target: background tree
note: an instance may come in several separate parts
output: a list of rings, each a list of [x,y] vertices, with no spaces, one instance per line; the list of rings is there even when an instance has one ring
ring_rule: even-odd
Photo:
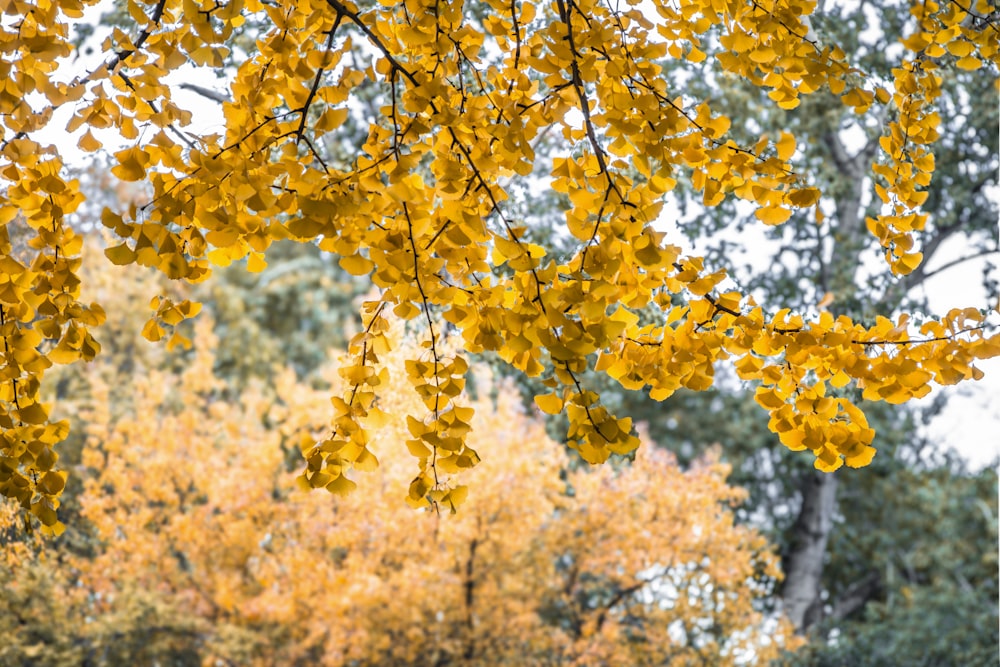
[[[383,461],[377,472],[359,478],[363,491],[338,498],[304,492],[296,465],[288,466],[288,443],[307,443],[325,422],[330,387],[308,389],[291,368],[269,376],[270,387],[257,380],[235,397],[217,369],[210,318],[201,318],[190,351],[179,345],[171,354],[137,340],[139,355],[124,355],[112,350],[74,376],[76,391],[61,404],[75,409],[88,434],[77,476],[85,480],[81,497],[68,500],[82,511],[65,536],[39,553],[27,542],[10,543],[0,572],[5,590],[0,625],[11,630],[0,658],[14,664],[59,665],[172,664],[176,665],[405,664],[711,664],[764,663],[795,642],[788,624],[755,608],[780,577],[777,558],[759,532],[735,525],[731,509],[744,495],[724,482],[729,469],[710,456],[684,474],[666,453],[645,449],[637,465],[568,470],[565,452],[545,435],[543,423],[526,414],[519,395],[484,369],[475,369],[471,443],[485,458],[470,475],[468,497],[458,515],[415,514],[403,504],[414,473],[394,451],[419,446],[409,414],[420,398],[406,389],[385,391],[378,402],[384,424],[372,449]],[[383,360],[390,373],[403,373],[415,339],[395,331]],[[119,295],[108,298],[111,327],[138,310]],[[118,270],[109,273],[141,294],[145,278]],[[333,365],[322,374],[335,389],[344,382]],[[126,356],[144,365],[139,370],[119,364]],[[9,511],[4,526],[16,525],[22,518]]]
[[[898,664],[939,664],[924,628],[935,625],[943,642],[975,656],[996,652],[996,632],[966,633],[953,619],[977,617],[976,627],[995,628],[997,583],[990,565],[996,553],[991,527],[981,525],[984,516],[996,516],[995,471],[972,472],[920,432],[941,403],[919,409],[862,402],[878,435],[873,444],[882,452],[868,475],[819,476],[785,449],[775,448],[765,421],[736,382],[719,382],[714,392],[678,394],[661,408],[627,392],[615,395],[615,410],[649,421],[651,436],[685,457],[698,455],[706,443],[721,442],[739,481],[751,494],[741,517],[765,528],[781,546],[787,572],[783,594],[787,612],[801,630],[825,619],[820,638],[836,628],[837,644],[825,649],[829,664],[875,664],[927,648],[929,657],[895,658]],[[893,111],[874,107],[861,115],[836,103],[831,95],[817,92],[791,111],[776,109],[765,94],[742,79],[715,75],[709,65],[715,52],[706,47],[709,56],[697,76],[688,78],[691,65],[674,66],[674,73],[740,122],[730,130],[744,144],[763,133],[776,138],[789,131],[797,137],[796,153],[826,196],[820,202],[822,225],[813,214],[796,214],[748,253],[734,228],[752,236],[756,219],[750,210],[729,200],[704,209],[701,193],[682,187],[680,229],[711,264],[723,266],[740,287],[767,302],[783,302],[805,312],[820,304],[864,322],[880,312],[930,312],[927,287],[963,262],[982,266],[986,302],[996,301],[997,204],[989,194],[996,186],[998,102],[994,83],[957,67],[942,70],[938,106],[951,122],[942,123],[935,153],[935,175],[927,188],[927,223],[921,267],[900,280],[878,266],[879,246],[865,229],[865,218],[876,218],[879,208],[869,167],[879,152],[879,138]],[[900,40],[911,35],[915,20],[903,2],[826,8],[811,19],[811,32],[822,43],[838,43],[865,71],[884,80],[891,79]],[[913,624],[908,600],[928,600],[926,626]],[[925,558],[926,540],[956,552],[954,558]],[[894,640],[872,650],[873,617]],[[964,569],[962,553],[971,548],[982,568]],[[932,496],[936,508],[953,508],[947,519],[925,505]],[[948,52],[934,56],[943,66],[959,58]],[[912,568],[913,560],[925,563],[929,569]],[[984,528],[965,535],[963,526]],[[932,515],[945,522],[923,523]]]
[[[963,633],[951,621],[975,612],[980,627],[995,627],[997,584],[988,566],[996,550],[989,530],[959,537],[956,527],[979,524],[983,507],[996,516],[994,472],[971,473],[956,456],[941,451],[943,443],[929,441],[923,432],[942,402],[916,409],[861,401],[878,435],[873,443],[885,456],[877,458],[869,475],[816,475],[807,462],[775,444],[767,422],[742,382],[724,371],[710,392],[680,391],[662,404],[593,373],[586,378],[615,412],[648,424],[650,437],[688,462],[718,442],[750,497],[737,516],[767,531],[786,557],[807,565],[789,577],[784,590],[789,611],[802,631],[825,619],[819,641],[833,631],[846,664],[865,664],[866,650],[850,647],[850,638],[873,628],[864,615],[867,603],[879,604],[880,623],[909,647],[921,647],[924,639],[901,606],[884,604],[926,586],[947,587],[964,607],[953,616],[943,602],[949,595],[926,592],[943,603],[928,607],[927,614],[942,613],[939,628],[956,633],[945,641],[969,651],[991,651],[997,644],[995,633]],[[823,192],[821,225],[814,211],[797,213],[770,234],[758,234],[758,219],[750,208],[729,199],[706,209],[702,193],[680,181],[676,228],[710,265],[725,266],[736,285],[767,303],[786,303],[805,313],[832,298],[825,307],[865,321],[880,311],[930,313],[926,288],[963,263],[983,266],[984,303],[996,300],[997,206],[990,192],[996,186],[998,103],[994,82],[958,67],[943,71],[939,104],[955,122],[943,123],[926,207],[930,212],[922,266],[900,281],[878,263],[881,249],[864,227],[865,216],[876,217],[879,209],[868,167],[878,155],[880,134],[893,112],[876,106],[861,114],[840,104],[827,92],[808,96],[797,109],[781,110],[751,82],[717,73],[713,58],[725,49],[711,41],[704,47],[709,56],[701,65],[666,59],[663,68],[686,90],[740,121],[729,130],[744,145],[789,131],[797,137],[796,153]],[[891,79],[900,40],[912,33],[914,20],[904,3],[828,7],[810,20],[811,30],[821,43],[840,43],[852,61],[882,80]],[[916,572],[904,563],[924,548],[924,535],[909,528],[923,516],[928,493],[944,506],[968,508],[950,523],[927,525],[927,534],[962,553],[971,543],[984,564],[965,587],[953,566],[962,560],[935,559],[934,571]],[[560,214],[571,205],[557,200],[534,207],[532,240],[547,247],[561,248]],[[958,58],[940,53],[935,59],[945,66]],[[541,384],[528,382],[528,393],[544,392]],[[977,501],[967,501],[970,488],[977,489]],[[953,257],[957,247],[967,254]]]

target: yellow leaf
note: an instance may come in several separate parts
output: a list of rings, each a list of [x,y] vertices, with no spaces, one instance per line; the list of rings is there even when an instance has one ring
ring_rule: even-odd
[[[341,473],[324,487],[329,491],[337,495],[344,496],[350,493],[356,489],[357,484],[343,475]]]
[[[49,471],[38,481],[38,486],[39,490],[46,494],[54,496],[60,494],[65,486],[65,482],[67,477],[67,473],[62,471]]]
[[[267,263],[262,253],[252,252],[248,254],[247,263],[247,270],[253,273],[259,273],[267,268]]]
[[[692,46],[687,54],[686,53],[685,59],[689,61],[694,63],[698,63],[703,62],[706,58],[706,54],[702,51],[696,47]]]
[[[52,524],[44,525],[41,528],[40,532],[45,536],[54,537],[58,537],[65,531],[66,527],[63,522],[56,520]]]
[[[946,48],[951,55],[961,58],[967,56],[975,50],[975,46],[969,41],[962,39],[949,41]]]
[[[25,406],[17,410],[17,415],[19,420],[27,424],[42,424],[48,419],[48,415],[44,406],[38,403]]]
[[[537,395],[533,398],[536,404],[543,413],[555,415],[561,412],[563,408],[563,402],[562,398],[555,394],[544,394],[542,395]]]
[[[104,253],[112,263],[119,266],[129,264],[135,262],[136,256],[135,252],[129,248],[125,242],[120,245],[105,249]]]
[[[208,251],[207,255],[207,259],[213,264],[220,267],[225,267],[230,265],[233,260],[233,251],[228,248],[219,248]]]
[[[468,487],[465,485],[460,485],[450,490],[445,497],[441,500],[441,504],[447,506],[453,514],[456,512],[458,507],[464,503],[468,495]]]
[[[168,340],[166,346],[168,351],[172,351],[179,347],[186,350],[191,349],[192,345],[191,339],[175,331]]]
[[[837,388],[841,388],[845,386],[850,383],[851,379],[849,375],[842,370],[840,370],[830,379],[830,383],[833,387]]]
[[[431,486],[427,479],[423,474],[411,481],[408,491],[408,497],[414,500],[419,500],[424,498],[430,490]]]
[[[923,256],[922,252],[916,252],[914,253],[905,253],[894,263],[894,267],[899,275],[906,275],[910,273],[918,267],[922,261]]]
[[[185,319],[183,315],[175,307],[171,306],[163,309],[158,314],[159,318],[166,324],[174,327]]]
[[[845,455],[845,462],[849,467],[858,468],[869,465],[875,456],[877,450],[873,447],[866,445],[862,445],[857,453],[850,455]]]
[[[157,323],[155,319],[150,318],[142,329],[142,336],[151,342],[156,342],[162,339],[165,332],[163,328]]]
[[[765,224],[770,225],[778,225],[788,220],[791,215],[791,211],[786,208],[772,205],[760,208],[755,212],[756,217]]]
[[[956,66],[964,70],[970,71],[978,69],[982,66],[982,61],[975,57],[970,55],[963,57],[956,61]]]
[[[354,461],[354,468],[362,472],[373,472],[378,468],[379,464],[377,457],[369,450],[365,447],[358,455]]]
[[[422,312],[419,307],[409,301],[405,301],[396,305],[393,309],[394,314],[401,319],[408,320],[418,315]]]
[[[789,192],[786,197],[786,201],[791,205],[800,208],[810,207],[820,200],[820,191],[816,188],[801,188]]]
[[[794,153],[796,148],[796,139],[791,133],[782,131],[779,141],[775,145],[778,157],[783,161],[788,161]]]
[[[102,148],[102,143],[95,138],[89,129],[82,136],[78,142],[78,147],[85,152],[92,152]]]
[[[416,439],[410,439],[406,441],[407,448],[411,455],[417,458],[427,458],[431,456],[432,451],[422,440]]]
[[[112,169],[112,173],[123,180],[128,181],[135,181],[142,180],[146,175],[146,167],[150,156],[139,147],[135,147],[114,153],[118,163]]]
[[[768,410],[775,410],[785,405],[785,401],[775,393],[774,389],[762,387],[758,387],[755,392],[755,400],[763,407]]]
[[[833,472],[840,468],[843,464],[843,460],[837,452],[826,446],[824,446],[815,451],[816,457],[814,464],[815,468],[823,472]]]
[[[371,272],[375,264],[368,259],[360,255],[352,255],[350,256],[344,256],[340,258],[339,263],[341,267],[350,274],[354,276],[361,276],[366,275]]]
[[[344,123],[348,115],[348,109],[344,108],[327,108],[320,117],[315,126],[315,131],[319,133],[325,133],[335,129]]]
[[[365,420],[366,427],[375,430],[383,428],[392,421],[392,416],[377,407],[374,407],[369,410]]]

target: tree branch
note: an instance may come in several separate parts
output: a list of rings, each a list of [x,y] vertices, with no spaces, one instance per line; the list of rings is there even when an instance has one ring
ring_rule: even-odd
[[[994,249],[988,249],[970,255],[964,256],[946,263],[934,270],[924,273],[923,278],[925,280],[963,263],[969,261],[982,257],[993,255],[1000,254],[1000,250]]]
[[[189,83],[182,83],[178,86],[183,89],[187,89],[215,102],[222,103],[229,101],[229,97],[222,93],[209,88]]]
[[[830,617],[837,620],[842,620],[859,610],[881,590],[881,574],[877,571],[872,571],[866,576],[850,585],[835,602]]]

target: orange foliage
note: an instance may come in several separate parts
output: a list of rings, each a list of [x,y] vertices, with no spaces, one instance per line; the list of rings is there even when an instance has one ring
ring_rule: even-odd
[[[385,422],[370,447],[385,463],[359,480],[364,490],[341,498],[305,492],[296,481],[294,444],[312,442],[313,428],[324,423],[328,391],[303,388],[289,372],[278,378],[276,400],[251,387],[235,403],[219,400],[221,384],[213,374],[213,336],[207,318],[199,323],[193,355],[179,374],[150,368],[140,382],[119,375],[100,362],[89,369],[88,441],[83,454],[86,482],[80,503],[101,544],[92,556],[72,555],[50,575],[66,583],[70,571],[77,581],[54,594],[66,635],[92,654],[116,650],[120,660],[138,662],[167,657],[185,664],[270,665],[576,664],[581,665],[688,664],[699,659],[721,666],[755,654],[761,664],[793,641],[785,624],[755,611],[754,603],[780,575],[776,558],[761,534],[734,524],[730,508],[743,494],[725,484],[726,467],[712,459],[684,474],[666,453],[646,446],[635,464],[608,465],[592,471],[572,464],[510,387],[482,371],[475,375],[476,400],[462,398],[476,411],[469,443],[489,456],[468,475],[470,491],[460,514],[411,511],[403,503],[413,475],[400,451],[411,434],[403,418],[420,399],[410,390],[386,390],[378,400]],[[414,342],[392,330],[394,349],[382,356],[390,374],[401,373]],[[5,571],[23,578],[25,565],[8,563]],[[130,402],[109,399],[113,388]],[[65,665],[80,655],[67,648]]]

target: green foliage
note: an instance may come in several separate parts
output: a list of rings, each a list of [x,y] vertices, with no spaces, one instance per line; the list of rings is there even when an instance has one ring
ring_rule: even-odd
[[[220,338],[216,364],[220,376],[239,387],[251,378],[271,378],[277,370],[291,366],[303,380],[330,359],[331,351],[345,346],[351,332],[360,328],[355,299],[362,295],[363,283],[341,269],[333,258],[313,245],[286,242],[275,243],[267,252],[267,268],[258,273],[248,273],[243,263],[220,270],[213,281],[200,286],[195,295],[206,303],[216,323],[215,333]]]
[[[900,665],[919,667],[940,667],[993,664],[1000,641],[998,629],[997,528],[997,475],[992,469],[974,475],[940,466],[921,471],[898,470],[891,476],[879,475],[865,492],[841,498],[853,515],[871,516],[871,520],[856,526],[842,525],[833,535],[831,547],[831,580],[839,575],[841,583],[833,592],[832,599],[861,573],[872,573],[878,592],[877,599],[863,608],[847,623],[834,621],[820,624],[815,631],[816,639],[800,654],[782,664],[818,667],[893,667]]]

